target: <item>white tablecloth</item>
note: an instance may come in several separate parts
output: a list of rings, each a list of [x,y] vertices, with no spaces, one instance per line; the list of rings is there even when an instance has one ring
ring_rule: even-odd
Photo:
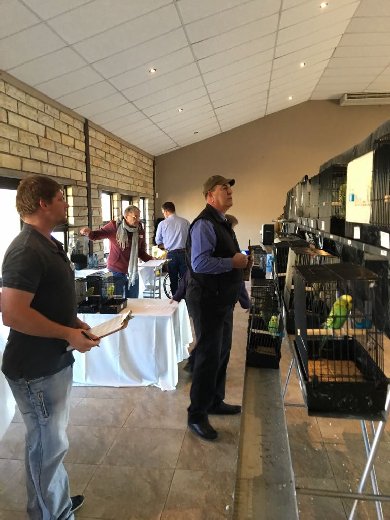
[[[85,355],[75,351],[74,378],[75,384],[87,384],[93,386],[141,386],[154,385],[164,390],[174,390],[178,381],[178,363],[188,357],[188,346],[192,339],[191,329],[187,310],[184,300],[178,304],[169,304],[169,300],[139,299],[131,299],[126,310],[132,309],[134,317],[126,329],[102,339],[100,348],[95,348]],[[2,438],[14,416],[16,404],[11,391],[2,372],[0,370],[0,439]],[[112,318],[113,315],[86,314],[79,317],[93,326],[104,320]],[[9,328],[2,325],[0,316],[0,365],[8,334]]]
[[[154,385],[164,390],[174,390],[178,381],[178,363],[188,357],[188,346],[192,339],[191,329],[185,301],[170,304],[169,300],[149,299],[129,299],[127,308],[123,311],[131,310],[134,317],[130,321],[127,328],[102,339],[99,348],[93,348],[89,353],[84,354],[74,351],[75,361],[73,378],[75,383],[96,386],[141,386]],[[114,315],[91,314],[84,314],[78,316],[92,327],[112,317]]]
[[[16,404],[11,391],[3,373],[0,370],[0,440],[8,428],[8,427],[11,422],[15,412],[15,408]],[[1,313],[0,315],[0,367],[2,362],[2,356],[5,346],[9,331],[9,328],[2,325],[1,320]]]

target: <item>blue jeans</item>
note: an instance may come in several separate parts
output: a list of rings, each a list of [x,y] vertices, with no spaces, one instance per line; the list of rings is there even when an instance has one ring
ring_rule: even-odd
[[[20,379],[16,381],[7,379],[20,411],[27,429],[25,440],[25,457],[27,500],[27,512],[31,520],[74,520],[74,515],[70,513],[71,505],[68,476],[63,464],[63,460],[69,447],[66,431],[69,416],[70,402],[70,395],[72,384],[72,367],[70,366],[53,375],[30,380]]]
[[[176,292],[178,287],[179,279],[183,277],[187,269],[185,252],[184,248],[180,250],[173,250],[168,252],[167,257],[170,261],[168,263],[168,270],[170,281],[170,285],[172,297]]]
[[[139,278],[136,279],[134,285],[129,287],[128,284],[128,275],[124,273],[112,271],[113,276],[114,280],[115,290],[115,295],[119,295],[123,296],[127,298],[138,298],[139,290]]]

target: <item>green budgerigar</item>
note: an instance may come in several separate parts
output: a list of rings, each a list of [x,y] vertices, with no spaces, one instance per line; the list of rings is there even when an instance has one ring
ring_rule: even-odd
[[[334,303],[327,319],[324,325],[324,328],[331,329],[341,329],[346,321],[349,313],[352,308],[352,298],[349,294],[344,294],[337,299]]]
[[[268,323],[268,330],[271,334],[275,336],[278,332],[279,318],[277,315],[272,315]]]

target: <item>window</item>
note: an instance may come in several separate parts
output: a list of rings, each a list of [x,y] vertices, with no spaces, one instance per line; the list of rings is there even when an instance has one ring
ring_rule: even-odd
[[[16,192],[19,181],[11,179],[0,179],[0,232],[1,236],[0,247],[0,274],[3,261],[4,255],[8,247],[14,238],[17,236],[21,229],[21,221],[18,213],[16,209]]]
[[[113,206],[112,193],[102,192],[101,195],[102,219],[104,224],[108,222],[113,219]],[[103,251],[105,256],[107,256],[109,252],[109,240],[104,238],[103,243]]]
[[[123,215],[124,210],[129,206],[133,204],[132,198],[128,197],[123,197],[122,195],[121,202],[121,210]]]
[[[102,192],[101,195],[102,217],[102,222],[107,223],[113,218],[112,213],[112,194],[106,192]]]
[[[143,224],[146,224],[147,216],[146,205],[146,201],[145,197],[140,197],[139,201],[140,219]]]

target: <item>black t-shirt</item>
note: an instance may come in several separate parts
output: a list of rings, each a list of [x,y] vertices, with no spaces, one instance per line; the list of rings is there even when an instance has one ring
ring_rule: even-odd
[[[5,254],[2,271],[3,287],[11,288],[33,293],[34,297],[30,306],[52,321],[68,326],[74,326],[77,315],[74,276],[70,263],[63,249],[62,244],[53,238],[51,242],[45,237],[28,224],[24,224],[22,231],[12,242]],[[11,329],[3,356],[2,370],[7,377],[13,380],[23,378],[28,380],[53,374],[72,364],[74,360],[72,353],[66,351],[67,343],[64,339],[46,338],[24,334]]]

